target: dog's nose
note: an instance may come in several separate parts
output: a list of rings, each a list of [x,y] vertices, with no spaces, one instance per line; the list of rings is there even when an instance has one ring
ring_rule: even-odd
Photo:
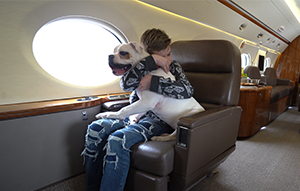
[[[109,55],[109,61],[112,61],[114,59],[114,55]]]

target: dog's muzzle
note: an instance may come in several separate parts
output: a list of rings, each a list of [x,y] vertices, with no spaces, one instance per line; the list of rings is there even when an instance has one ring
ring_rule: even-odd
[[[113,74],[117,76],[120,76],[127,72],[130,68],[131,70],[132,65],[130,64],[124,64],[114,63],[113,58],[114,60],[114,55],[109,55],[109,65],[112,70]]]

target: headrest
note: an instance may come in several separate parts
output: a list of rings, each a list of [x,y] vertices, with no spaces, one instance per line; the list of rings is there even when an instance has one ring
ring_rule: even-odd
[[[264,77],[265,75],[267,85],[275,86],[277,83],[277,79],[276,72],[275,68],[269,68],[271,67],[267,68],[266,69],[264,73]]]
[[[248,66],[244,69],[244,73],[246,73],[249,78],[254,79],[261,79],[261,75],[258,67],[254,66]]]
[[[275,68],[271,68],[270,67],[266,68],[266,69],[264,73],[265,77],[266,76],[277,78],[276,73],[276,72]]]
[[[239,50],[236,45],[228,41],[222,40],[192,40],[190,41],[178,41],[171,44],[173,59],[177,61],[182,67],[187,77],[194,88],[194,92],[193,97],[200,103],[206,103],[220,105],[236,105],[239,100],[241,73],[241,55]]]
[[[185,72],[194,72],[215,73],[222,73],[233,72],[234,67],[232,63],[236,62],[235,58],[233,51],[240,51],[234,47],[236,46],[229,41],[221,40],[195,40],[191,41],[180,41],[174,42],[171,46],[172,51],[173,55],[173,60],[175,60],[181,64]]]

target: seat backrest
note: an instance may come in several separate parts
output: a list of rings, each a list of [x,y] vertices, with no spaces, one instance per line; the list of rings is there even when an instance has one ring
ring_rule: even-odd
[[[265,79],[267,85],[273,86],[277,85],[277,79],[276,72],[275,68],[271,68],[270,67],[266,68],[266,69],[264,73]]]
[[[221,105],[236,105],[239,101],[239,97],[241,74],[241,55],[239,49],[231,42],[224,40],[193,40],[191,41],[179,41],[175,42],[171,45],[173,57],[173,60],[175,60],[181,64],[190,82],[194,88],[194,93],[193,97],[200,103],[205,103]]]
[[[261,75],[258,67],[254,66],[248,66],[244,69],[244,73],[246,73],[249,78],[254,79],[261,79]]]

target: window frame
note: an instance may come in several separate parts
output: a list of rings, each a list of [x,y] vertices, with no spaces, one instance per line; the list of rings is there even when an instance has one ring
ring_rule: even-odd
[[[244,68],[245,70],[246,67],[251,65],[251,55],[248,53],[242,53],[241,56],[241,68]]]
[[[88,23],[93,24],[96,26],[102,27],[102,28],[113,36],[112,38],[115,37],[116,39],[115,43],[119,41],[120,44],[129,42],[127,38],[123,32],[117,27],[111,23],[102,19],[97,18],[83,15],[69,15],[67,16],[59,17],[48,22],[39,28],[34,37],[32,43],[32,49],[34,57],[39,65],[50,75],[55,78],[65,83],[77,86],[86,87],[93,87],[102,86],[111,83],[116,80],[120,78],[118,77],[113,77],[108,79],[104,77],[103,78],[99,77],[98,84],[97,85],[94,81],[92,85],[88,83],[84,84],[80,82],[76,82],[71,80],[66,80],[62,78],[60,78],[58,74],[54,74],[52,70],[52,72],[44,68],[47,64],[49,67],[49,64],[41,63],[40,64],[35,54],[34,45],[34,41],[36,36],[41,29],[46,26],[54,23],[60,21],[68,20],[72,21],[73,20],[77,20],[81,22],[83,21]],[[111,53],[113,53],[113,49],[112,48]],[[82,73],[87,73],[87,71],[85,72],[83,71]],[[87,33],[83,33],[84,36]],[[107,80],[106,82],[104,81]]]

